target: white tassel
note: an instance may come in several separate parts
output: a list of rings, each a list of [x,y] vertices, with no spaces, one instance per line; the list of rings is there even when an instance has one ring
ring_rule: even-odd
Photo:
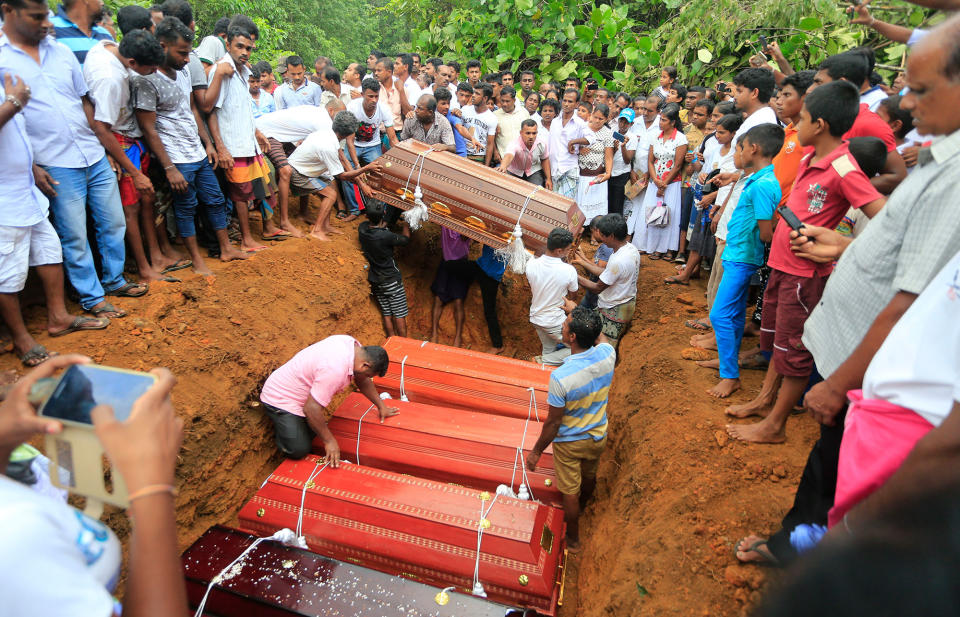
[[[483,586],[478,580],[473,586],[472,593],[473,595],[485,598],[488,597]]]
[[[379,397],[383,400],[388,400],[392,398],[389,392],[381,392]]]
[[[514,498],[517,498],[517,496],[512,489],[508,486],[504,484],[499,484],[496,490],[496,494],[503,496]]]
[[[518,490],[517,498],[521,500],[530,500],[530,495],[528,489],[525,483],[521,483]]]
[[[414,206],[402,214],[404,219],[408,224],[411,230],[418,230],[428,219],[429,214],[428,209],[422,198],[423,196],[421,188],[418,184],[414,192]]]
[[[511,271],[517,274],[524,274],[527,263],[531,257],[524,245],[522,239],[522,230],[519,221],[515,226],[511,239],[506,247],[496,251],[497,257],[503,261]]]

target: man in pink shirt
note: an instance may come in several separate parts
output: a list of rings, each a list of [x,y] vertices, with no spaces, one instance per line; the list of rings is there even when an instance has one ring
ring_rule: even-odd
[[[288,458],[300,459],[310,452],[313,437],[318,434],[323,441],[326,453],[325,460],[333,467],[339,466],[340,452],[336,440],[328,428],[324,412],[334,396],[352,381],[356,383],[358,391],[365,395],[378,410],[381,422],[387,417],[398,414],[398,409],[385,406],[372,380],[373,376],[383,376],[387,371],[389,360],[385,350],[378,346],[362,346],[352,337],[345,335],[334,335],[301,350],[293,358],[273,372],[264,384],[260,399],[275,427],[277,447]]]
[[[498,171],[508,173],[539,186],[543,186],[549,190],[553,190],[549,153],[546,134],[540,135],[536,121],[529,119],[522,121],[520,135],[510,145],[504,154]]]

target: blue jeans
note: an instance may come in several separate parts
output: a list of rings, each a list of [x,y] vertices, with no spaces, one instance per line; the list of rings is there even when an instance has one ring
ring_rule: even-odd
[[[382,147],[378,144],[372,146],[355,148],[358,160],[362,166],[374,161],[382,155]],[[355,184],[350,182],[343,182],[342,185],[346,204],[350,214],[359,214],[359,206],[355,194]],[[344,154],[349,159],[349,152],[345,147]]]
[[[54,187],[58,195],[50,200],[53,223],[61,241],[66,272],[70,282],[79,294],[81,307],[90,309],[104,300],[105,291],[112,291],[126,284],[123,274],[125,258],[125,220],[116,176],[105,157],[87,168],[68,168],[47,166],[43,167],[59,184]],[[102,276],[98,276],[87,234],[87,215],[88,209],[92,218],[97,246],[101,259]]]
[[[739,377],[738,355],[745,325],[747,298],[750,279],[759,267],[755,265],[723,260],[723,274],[710,313],[710,319],[715,333],[718,352],[721,378],[734,379]]]
[[[171,190],[173,207],[175,212],[178,233],[182,237],[191,237],[196,235],[195,225],[194,221],[198,204],[198,200],[203,203],[208,218],[215,231],[227,228],[227,219],[225,199],[211,165],[206,158],[194,163],[175,164],[188,184],[188,189],[181,193]]]

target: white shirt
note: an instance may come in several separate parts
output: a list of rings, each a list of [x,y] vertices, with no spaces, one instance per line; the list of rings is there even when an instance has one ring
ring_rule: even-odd
[[[740,138],[748,132],[752,128],[761,124],[778,124],[776,114],[773,109],[766,105],[764,105],[746,118],[739,129],[736,132],[731,146],[735,148]]]
[[[587,130],[587,124],[580,119],[575,112],[564,127],[562,112],[552,120],[550,128],[550,140],[549,147],[551,172],[554,177],[558,177],[572,169],[579,169],[579,160],[578,155],[569,153],[568,146],[569,142],[583,137]]]
[[[732,194],[720,218],[715,236],[719,240],[726,241],[728,224],[731,217],[735,209],[745,184],[745,178],[742,178],[733,185],[726,185],[732,188]],[[721,200],[719,203],[723,203]]]
[[[488,107],[483,113],[478,113],[473,105],[470,105],[462,108],[462,116],[463,124],[473,135],[476,140],[481,144],[481,149],[474,148],[472,142],[466,142],[467,153],[470,155],[483,156],[486,154],[486,146],[488,137],[494,135],[498,125],[498,121],[496,116]]]
[[[861,104],[867,104],[870,111],[875,112],[883,100],[889,97],[879,86],[875,86],[861,94],[860,101]]]
[[[83,75],[89,89],[89,95],[95,106],[94,119],[110,125],[114,132],[136,139],[142,135],[134,115],[130,100],[130,70],[114,56],[110,49],[118,47],[114,41],[101,40],[87,52],[83,68]]]
[[[547,255],[543,255],[528,262],[526,272],[532,293],[530,312],[530,323],[545,328],[555,327],[562,324],[567,317],[563,309],[564,300],[568,293],[578,290],[577,270],[571,265],[564,263],[561,259]]]
[[[865,399],[880,399],[913,410],[935,426],[939,426],[950,412],[955,401],[960,400],[960,253],[957,253],[927,286],[893,328],[871,361],[863,380],[863,393]]]
[[[333,130],[319,130],[308,136],[303,142],[288,158],[290,165],[301,174],[308,177],[321,178],[328,181],[344,172],[339,156],[340,148],[340,142]]]
[[[717,160],[722,146],[716,138],[714,134],[705,140],[705,145],[703,149],[703,165],[700,172],[707,172],[708,174],[716,168]]]
[[[636,151],[641,141],[640,132],[636,127],[636,124],[632,124],[625,135],[628,139],[623,144],[622,148],[618,145],[614,150],[613,165],[611,173],[612,176],[618,176],[630,172],[632,166],[625,162],[623,158],[622,150],[625,149],[629,151]],[[614,127],[613,131],[618,131],[618,127]]]
[[[634,160],[634,170],[639,174],[643,174],[648,173],[648,167],[650,150],[660,133],[660,116],[658,115],[648,127],[645,121],[641,116],[634,124],[642,138],[642,143],[638,145]]]
[[[110,594],[120,573],[121,551],[119,541],[109,528],[63,503],[41,494],[4,476],[0,476],[0,523],[4,531],[0,544],[0,559],[7,566],[0,580],[0,596],[3,600],[3,613],[9,615],[42,615],[46,617],[85,615],[105,617],[113,614],[114,603]]]
[[[262,116],[255,120],[255,125],[266,137],[275,139],[283,143],[295,143],[303,140],[311,134],[317,131],[332,128],[332,121],[326,108],[311,106],[298,106],[276,111]]]
[[[251,72],[248,66],[237,67],[232,57],[227,53],[213,66],[208,75],[208,79],[212,82],[217,65],[224,63],[233,67],[233,72],[221,81],[220,92],[213,111],[217,116],[221,140],[232,157],[252,157],[260,152],[255,136],[256,128],[249,90],[248,82]]]
[[[219,61],[226,53],[225,45],[219,37],[212,35],[208,35],[202,39],[195,51],[199,58],[203,61],[212,65]]]
[[[18,112],[0,128],[0,150],[3,154],[4,165],[0,165],[0,203],[4,204],[0,211],[0,225],[14,227],[29,227],[46,218],[49,211],[49,201],[35,184],[32,171],[34,161],[33,152],[26,129],[23,114]],[[4,248],[8,255],[13,247]],[[5,73],[0,69],[0,80]]]
[[[637,291],[637,283],[640,265],[640,255],[638,250],[631,242],[627,242],[611,255],[604,270],[599,276],[599,280],[609,286],[598,295],[598,309],[611,308],[630,301],[636,297]]]
[[[404,82],[403,87],[407,98],[407,102],[413,107],[415,107],[419,98],[422,94],[422,90],[412,77],[408,76]],[[398,80],[394,79],[395,83]]]
[[[363,108],[364,98],[353,100],[346,108],[358,119],[360,125],[355,135],[354,147],[369,147],[381,144],[380,125],[386,127],[393,127],[393,113],[385,103],[378,101],[373,114],[368,116]]]
[[[526,109],[517,104],[512,113],[507,113],[501,108],[494,112],[499,130],[495,143],[497,150],[502,156],[516,139],[519,138],[522,122],[530,117]]]

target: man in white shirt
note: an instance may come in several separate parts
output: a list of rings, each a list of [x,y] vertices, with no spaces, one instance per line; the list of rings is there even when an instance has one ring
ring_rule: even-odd
[[[570,348],[562,344],[562,330],[566,315],[565,308],[570,293],[578,290],[577,269],[561,260],[573,242],[573,235],[569,230],[557,227],[550,232],[547,239],[547,250],[543,255],[529,261],[526,268],[526,274],[532,293],[530,319],[542,343],[542,354],[533,358],[534,362],[556,366],[560,365],[571,354]]]
[[[736,110],[746,114],[745,120],[735,134],[732,146],[735,149],[739,139],[755,126],[768,123],[778,124],[776,113],[768,104],[775,89],[775,84],[773,73],[769,70],[761,68],[749,68],[743,70],[734,77],[734,95]]]
[[[421,89],[412,75],[414,63],[412,54],[401,54],[396,57],[393,70],[393,77],[395,84],[403,90],[407,102],[411,109],[414,108],[422,93]],[[404,112],[405,119],[407,112]]]
[[[305,78],[305,68],[301,57],[295,55],[286,57],[286,76],[290,79],[289,83],[283,83],[275,90],[273,94],[278,111],[292,107],[308,105],[319,106],[322,93],[320,86]]]
[[[292,168],[290,185],[295,194],[302,195],[316,194],[321,198],[321,203],[316,221],[310,234],[314,238],[325,241],[329,240],[328,233],[344,233],[330,226],[329,215],[337,199],[337,192],[333,179],[344,181],[351,180],[368,171],[378,171],[381,165],[375,161],[361,168],[345,171],[340,159],[342,155],[340,141],[357,132],[360,123],[350,112],[342,111],[335,116],[332,123],[332,130],[321,130],[312,134],[299,145],[289,157],[289,164]],[[369,188],[361,181],[357,182],[368,194]]]
[[[380,84],[375,78],[365,78],[362,83],[362,98],[352,101],[346,108],[359,120],[359,127],[355,134],[346,137],[346,148],[349,159],[355,168],[371,163],[382,155],[381,133],[380,126],[384,127],[391,147],[399,143],[393,122],[393,115],[388,107],[379,100],[381,88]],[[344,183],[345,200],[348,211],[344,221],[351,221],[359,217],[359,206],[352,183]]]
[[[489,167],[493,156],[495,136],[497,127],[497,117],[489,107],[493,94],[493,87],[489,84],[482,83],[475,88],[472,100],[473,104],[462,108],[463,123],[473,140],[467,143],[467,153],[469,159]]]
[[[579,283],[587,290],[599,294],[597,307],[602,321],[602,332],[614,347],[618,348],[620,339],[628,330],[636,308],[637,284],[640,266],[640,255],[636,247],[627,240],[627,224],[622,215],[614,212],[602,217],[597,224],[597,233],[603,243],[614,251],[603,268],[592,263],[578,250],[578,261],[589,273],[600,276],[596,283],[585,276],[579,276]]]
[[[576,197],[577,186],[579,179],[579,165],[577,153],[570,151],[570,141],[583,137],[587,129],[587,125],[577,116],[576,111],[579,100],[579,91],[569,87],[563,94],[561,101],[561,115],[553,120],[550,127],[550,140],[549,145],[551,169],[553,176],[554,191],[572,199]]]
[[[512,87],[506,86],[501,89],[499,100],[499,107],[494,113],[497,119],[497,129],[495,139],[496,148],[494,162],[501,161],[508,148],[519,138],[522,122],[530,117],[528,111],[522,106],[516,105],[516,90]]]
[[[339,71],[334,66],[326,66],[322,73],[318,75],[323,92],[321,96],[321,106],[335,98],[339,98],[346,105],[352,102],[351,87],[347,84],[342,83]]]

